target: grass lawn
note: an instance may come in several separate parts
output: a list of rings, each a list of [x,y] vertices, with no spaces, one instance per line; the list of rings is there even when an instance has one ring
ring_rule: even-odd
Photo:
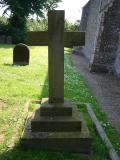
[[[85,155],[68,153],[50,152],[38,150],[23,150],[19,145],[19,139],[21,135],[24,124],[24,120],[26,116],[24,109],[24,104],[27,100],[40,99],[43,97],[48,97],[48,79],[47,75],[48,65],[48,56],[47,47],[30,47],[30,65],[21,67],[12,65],[12,52],[13,46],[9,45],[0,45],[0,160],[104,160],[107,156],[107,150],[106,148],[97,135],[92,123],[88,115],[86,110],[85,103],[90,103],[94,106],[94,110],[96,114],[118,153],[120,154],[120,139],[115,131],[107,121],[105,115],[100,110],[95,99],[92,95],[89,89],[88,89],[84,80],[75,69],[72,65],[70,57],[70,53],[68,49],[65,49],[65,97],[69,98],[74,103],[78,106],[80,111],[82,111],[90,129],[93,139],[92,148],[92,152],[90,156]],[[32,110],[34,105],[32,102],[31,105],[30,110]]]

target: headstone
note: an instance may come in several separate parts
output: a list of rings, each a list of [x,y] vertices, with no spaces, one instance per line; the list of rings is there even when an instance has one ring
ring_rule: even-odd
[[[23,133],[22,140],[21,142],[24,147],[31,148],[47,149],[51,150],[60,151],[64,151],[81,152],[88,153],[90,152],[91,140],[87,126],[83,118],[81,113],[77,110],[75,106],[72,105],[70,101],[64,98],[64,45],[70,46],[76,44],[80,44],[84,45],[84,35],[78,43],[77,34],[75,33],[64,33],[64,11],[48,11],[48,33],[45,32],[46,38],[41,42],[37,39],[33,38],[33,43],[30,38],[30,44],[34,44],[39,45],[48,43],[48,60],[49,88],[49,98],[42,98],[41,106],[36,109],[35,110],[32,115],[29,116],[26,122],[25,129]],[[33,37],[37,35],[33,33],[33,34],[29,35]],[[42,34],[37,32],[38,35]],[[85,34],[80,34],[83,35]]]
[[[6,41],[7,44],[12,44],[12,37],[11,36],[7,36]]]
[[[13,52],[13,64],[16,65],[29,65],[29,51],[30,53],[28,46],[24,44],[20,43],[21,44],[18,44],[14,47]]]
[[[5,43],[6,37],[5,35],[0,35],[0,43]]]

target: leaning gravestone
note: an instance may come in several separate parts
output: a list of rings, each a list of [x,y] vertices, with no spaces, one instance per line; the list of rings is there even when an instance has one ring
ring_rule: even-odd
[[[6,41],[7,44],[12,44],[12,37],[11,36],[7,36]]]
[[[19,44],[18,44],[14,47],[13,52],[13,64],[16,65],[29,65],[29,49],[27,45],[21,43]]]
[[[33,32],[28,34],[29,44],[36,45],[44,45],[48,44],[48,57],[49,63],[48,67],[49,77],[49,98],[43,98],[40,107],[36,109],[28,118],[26,122],[21,142],[24,147],[31,148],[47,149],[51,150],[60,151],[64,151],[81,152],[88,153],[90,152],[91,140],[87,126],[83,118],[82,114],[78,111],[76,107],[72,105],[70,101],[64,98],[64,46],[80,45],[78,44],[84,45],[85,39],[85,34],[79,32],[75,33],[69,32],[64,32],[64,11],[48,11],[48,32],[43,33],[39,32]],[[41,35],[46,35],[42,40]]]
[[[6,36],[4,35],[0,35],[0,43],[5,43],[6,39]]]

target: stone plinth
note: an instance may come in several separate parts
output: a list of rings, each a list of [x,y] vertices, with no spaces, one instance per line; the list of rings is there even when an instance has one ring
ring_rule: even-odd
[[[63,111],[65,107],[71,108],[72,110],[72,114],[70,115],[58,116],[52,115],[51,117],[51,114],[54,110],[57,111],[56,107],[51,106],[47,105],[51,108],[48,109],[48,114],[47,112],[45,103],[49,102],[48,101],[47,99],[43,99],[42,102],[41,107],[38,107],[33,113],[28,116],[25,126],[24,132],[23,132],[21,144],[26,148],[30,148],[47,149],[54,151],[66,151],[75,152],[90,153],[91,142],[91,138],[86,124],[81,113],[78,111],[76,107],[71,104],[68,100],[64,100],[66,101],[64,105],[61,108],[63,107]],[[40,112],[45,108],[46,112],[45,110],[46,115],[41,115]],[[68,105],[66,107],[65,104],[66,104]],[[58,109],[59,110],[60,105]],[[51,109],[52,111],[49,110]]]
[[[66,99],[65,98],[63,103],[49,103],[49,102],[48,98],[43,98],[42,100],[42,104],[40,108],[41,112],[40,110],[40,115],[43,116],[72,116],[72,109],[73,107],[69,100]]]
[[[81,117],[82,125],[81,131],[75,132],[68,131],[64,132],[32,132],[31,129],[31,114],[28,118],[26,123],[24,132],[22,136],[22,139],[21,144],[26,148],[38,149],[56,151],[64,151],[71,152],[88,153],[86,154],[90,153],[91,143],[91,138],[88,129],[84,120],[83,119],[82,115],[80,113]]]

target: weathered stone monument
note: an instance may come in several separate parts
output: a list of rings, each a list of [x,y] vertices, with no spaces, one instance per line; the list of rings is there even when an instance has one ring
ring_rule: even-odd
[[[14,47],[13,52],[13,64],[16,65],[29,65],[29,49],[27,45],[21,43],[19,44],[18,44]]]
[[[76,107],[72,105],[70,101],[64,98],[64,46],[72,46],[75,44],[84,45],[85,33],[81,32],[78,33],[64,32],[64,11],[48,11],[48,32],[34,32],[28,33],[28,39],[29,39],[28,43],[31,45],[48,45],[48,52],[49,66],[48,64],[49,70],[49,98],[43,98],[42,101],[41,106],[34,111],[27,119],[21,142],[24,147],[33,148],[46,149],[58,151],[62,151],[81,152],[88,153],[90,152],[91,140],[87,126],[83,118],[81,113],[78,111]],[[41,35],[45,36],[42,40]]]

